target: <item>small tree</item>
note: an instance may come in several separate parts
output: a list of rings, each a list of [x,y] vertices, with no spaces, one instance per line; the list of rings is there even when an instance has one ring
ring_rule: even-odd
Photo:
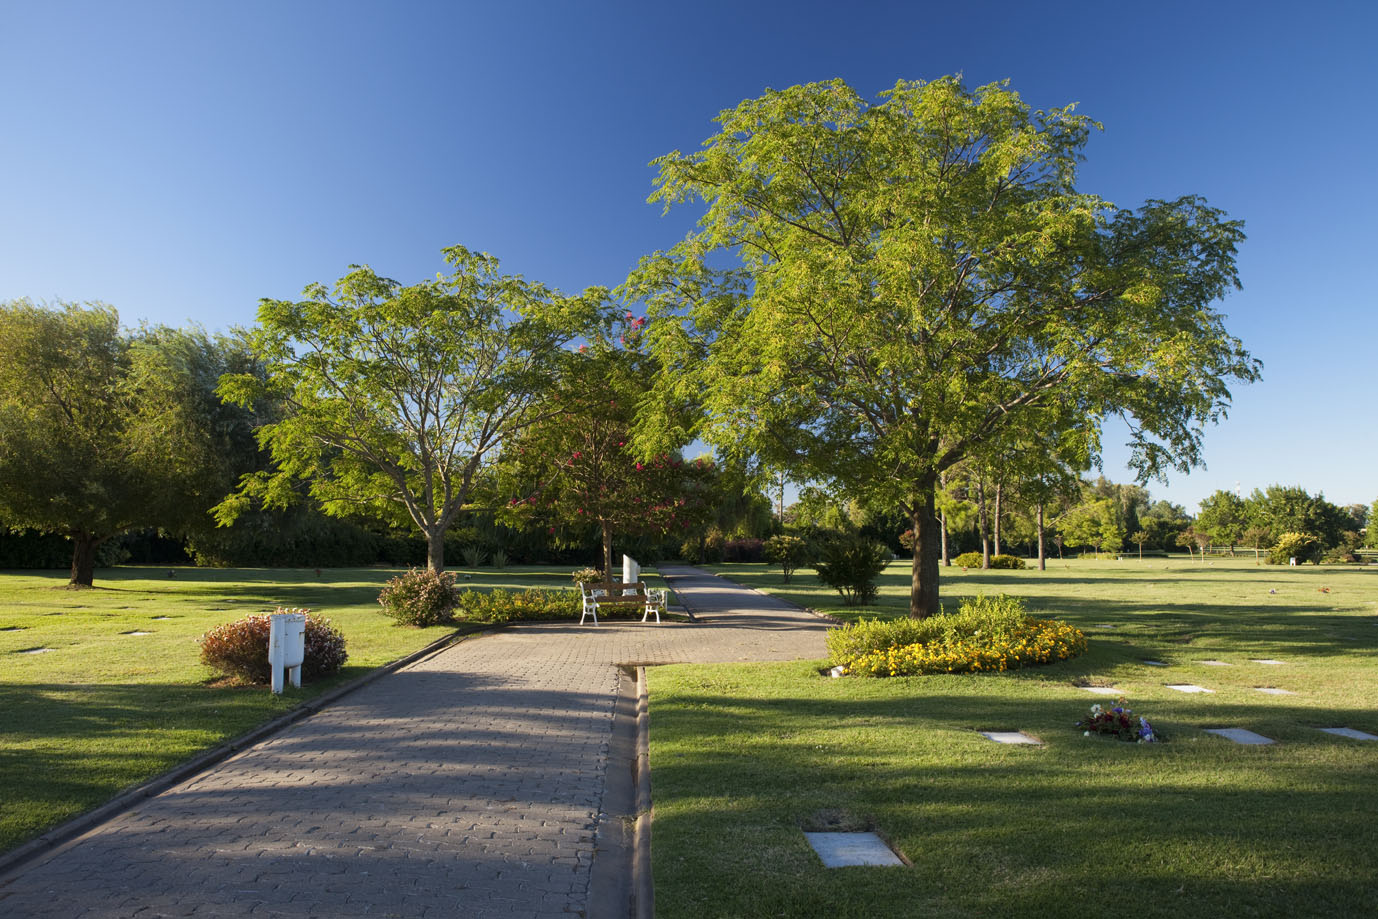
[[[765,541],[765,554],[767,559],[780,565],[784,582],[789,583],[794,572],[797,568],[806,564],[808,560],[808,546],[805,540],[797,536],[784,534],[771,537]]]
[[[1138,530],[1130,536],[1130,540],[1138,546],[1139,561],[1142,561],[1143,556],[1142,554],[1144,545],[1150,540],[1150,534],[1143,530]]]
[[[839,537],[825,543],[815,566],[819,580],[841,593],[845,606],[865,605],[873,600],[877,592],[876,579],[890,561],[891,553],[882,543],[857,537]]]

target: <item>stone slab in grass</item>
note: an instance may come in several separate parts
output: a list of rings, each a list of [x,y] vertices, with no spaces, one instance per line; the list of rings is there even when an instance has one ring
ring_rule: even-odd
[[[1266,745],[1276,743],[1272,739],[1248,730],[1240,728],[1222,728],[1220,729],[1206,729],[1206,732],[1228,739],[1238,744],[1249,745]]]
[[[1003,744],[1023,744],[1040,745],[1041,741],[1022,732],[992,731],[980,731],[981,735],[995,742]]]
[[[56,649],[45,647],[36,647],[38,648],[21,649],[15,653],[30,654],[39,654],[53,652]]]
[[[855,866],[903,866],[904,862],[875,833],[865,832],[805,832],[806,839],[821,859],[825,867],[832,868]]]
[[[1267,687],[1255,687],[1255,690],[1262,693],[1274,695],[1296,695],[1295,692],[1279,688]]]
[[[152,632],[146,631],[134,630],[121,633],[122,635],[133,636],[141,636],[153,634]]]
[[[1202,660],[1195,663],[1208,666],[1233,666],[1226,662],[1215,660]]]
[[[1378,741],[1378,735],[1372,734],[1362,731],[1345,727],[1337,728],[1320,728],[1321,731],[1330,734],[1358,740]]]
[[[1157,667],[1165,667],[1169,665],[1164,662],[1153,660],[1146,660],[1142,660],[1145,665]]]
[[[1192,684],[1167,684],[1166,688],[1185,693],[1213,693],[1214,691],[1203,687]]]
[[[1274,659],[1251,659],[1252,663],[1267,665],[1282,665],[1287,663],[1283,661]]]
[[[1114,696],[1123,695],[1124,691],[1115,687],[1086,686],[1080,688],[1088,692],[1099,695]]]

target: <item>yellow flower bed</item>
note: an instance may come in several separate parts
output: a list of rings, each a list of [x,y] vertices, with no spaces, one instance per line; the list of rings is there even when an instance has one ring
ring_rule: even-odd
[[[998,672],[1068,659],[1086,651],[1086,638],[1084,633],[1062,621],[1029,618],[1021,626],[1003,634],[953,637],[929,642],[895,646],[862,654],[846,664],[846,673],[862,676],[902,676],[939,673]]]

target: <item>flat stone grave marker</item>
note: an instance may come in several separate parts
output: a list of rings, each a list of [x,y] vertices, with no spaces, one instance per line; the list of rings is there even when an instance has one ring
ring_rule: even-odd
[[[1282,665],[1287,663],[1283,661],[1274,659],[1251,659],[1251,662],[1264,665]]]
[[[1040,745],[1041,741],[1022,732],[992,731],[981,731],[980,734],[992,741],[1003,744],[1023,744]]]
[[[1279,688],[1265,687],[1255,687],[1255,690],[1262,693],[1274,695],[1296,695],[1295,692]]]
[[[151,617],[153,621],[169,620],[174,617],[166,616],[154,616],[156,617]]]
[[[1233,666],[1226,662],[1215,660],[1202,660],[1196,662],[1200,664],[1210,666]]]
[[[1378,741],[1378,735],[1372,734],[1362,731],[1345,727],[1337,728],[1320,728],[1319,730],[1326,733],[1358,740]]]
[[[123,631],[122,635],[133,636],[140,636],[154,634],[148,631],[135,630],[124,632]]]
[[[1239,744],[1250,745],[1266,745],[1276,743],[1273,740],[1246,729],[1238,728],[1223,728],[1221,729],[1206,729],[1206,732],[1220,736]]]
[[[1124,694],[1123,690],[1115,687],[1089,686],[1083,686],[1083,690],[1097,695],[1116,696]]]
[[[1213,693],[1214,691],[1203,687],[1191,684],[1167,684],[1166,688],[1185,693]]]
[[[1146,660],[1142,660],[1145,665],[1157,667],[1164,667],[1169,666],[1164,662],[1153,660]]]
[[[855,866],[904,866],[903,861],[873,832],[805,832],[806,839],[821,859],[825,867],[832,868]]]
[[[1117,628],[1117,626],[1110,624],[1098,624],[1093,627],[1098,630],[1113,630]]]
[[[37,648],[23,649],[16,653],[31,654],[38,654],[51,652],[55,649],[44,647]]]

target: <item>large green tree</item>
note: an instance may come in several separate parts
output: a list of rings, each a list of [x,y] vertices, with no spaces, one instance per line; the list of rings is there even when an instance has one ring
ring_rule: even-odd
[[[230,523],[256,500],[279,507],[293,500],[293,481],[306,481],[310,496],[330,515],[364,517],[399,526],[414,525],[427,540],[429,568],[444,569],[444,533],[464,507],[502,445],[554,410],[544,397],[572,355],[566,344],[606,322],[607,298],[598,288],[570,298],[537,283],[501,273],[496,258],[457,246],[443,250],[452,273],[408,287],[357,265],[330,290],[318,283],[305,288],[303,301],[263,300],[248,341],[266,373],[229,375],[220,384],[224,397],[246,407],[268,398],[284,407],[284,417],[260,428],[260,441],[271,453],[275,467],[244,478],[238,491],[216,509],[221,523]]]
[[[22,300],[0,304],[0,524],[68,536],[73,546],[70,582],[73,586],[92,586],[96,551],[104,542],[128,530],[157,527],[183,534],[205,524],[207,511],[232,485],[227,459],[233,452],[234,424],[213,396],[213,380],[232,366],[222,345],[200,331],[149,327],[130,332],[121,329],[117,312],[108,306],[63,304],[51,309]]]
[[[1209,537],[1213,544],[1228,545],[1233,555],[1234,546],[1244,540],[1249,524],[1246,502],[1234,493],[1227,490],[1218,490],[1201,501],[1200,510],[1194,523],[1195,528]]]
[[[938,477],[987,444],[1042,418],[1051,406],[1093,427],[1110,414],[1130,421],[1132,461],[1145,478],[1198,463],[1203,426],[1229,405],[1229,380],[1255,380],[1260,369],[1210,305],[1237,283],[1235,256],[1243,228],[1197,197],[1150,201],[1136,210],[1121,209],[1076,187],[1076,170],[1093,123],[1068,107],[1034,112],[1003,83],[971,90],[951,76],[931,82],[900,82],[874,105],[840,80],[768,92],[719,115],[720,130],[699,151],[662,156],[654,201],[706,203],[698,229],[673,249],[646,257],[628,280],[623,294],[650,302],[654,314],[683,320],[652,325],[666,405],[696,400],[705,411],[699,433],[723,451],[746,453],[799,479],[820,481],[874,505],[901,506],[914,525],[911,616],[938,612],[938,536],[934,510]],[[642,433],[648,441],[685,436],[672,419],[647,416]]]

